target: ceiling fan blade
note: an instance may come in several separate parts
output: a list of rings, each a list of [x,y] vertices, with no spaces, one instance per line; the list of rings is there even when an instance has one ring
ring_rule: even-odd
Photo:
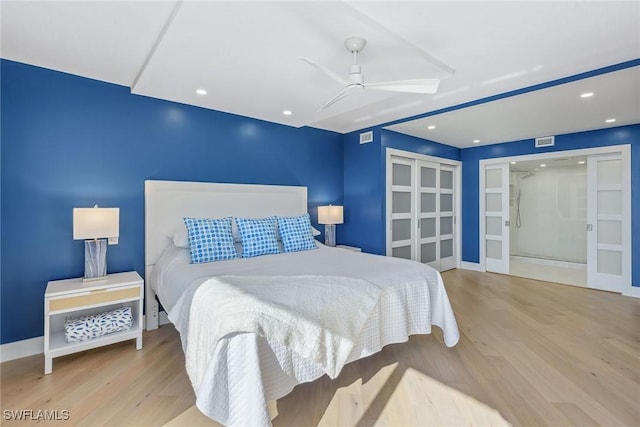
[[[298,58],[308,63],[317,68],[330,78],[344,86],[348,85],[350,82],[338,74],[322,65],[315,62],[305,57],[298,57]]]
[[[328,108],[334,104],[348,95],[350,91],[350,87],[346,87],[343,89],[319,109],[318,112],[320,112]]]
[[[436,93],[440,80],[438,79],[417,79],[413,80],[408,80],[394,81],[375,83],[365,83],[364,85],[367,89],[387,91],[412,93],[427,94],[431,94]]]

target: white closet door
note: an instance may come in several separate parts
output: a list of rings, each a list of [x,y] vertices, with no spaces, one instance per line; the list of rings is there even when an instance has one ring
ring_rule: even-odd
[[[418,206],[417,215],[419,234],[416,259],[421,262],[430,265],[439,271],[439,237],[440,233],[439,214],[440,209],[439,190],[439,164],[425,161],[418,161],[417,206]]]
[[[393,155],[388,157],[387,170],[387,254],[396,257],[410,259],[427,264],[440,271],[455,268],[457,264],[458,251],[456,242],[457,238],[455,218],[456,210],[456,177],[458,172],[457,165],[443,164],[430,158],[413,158]]]
[[[454,168],[444,165],[440,165],[439,176],[439,245],[440,271],[448,270],[456,267],[456,255],[457,249],[455,243],[455,223],[456,217],[454,192],[455,184],[455,180]]]
[[[484,231],[485,259],[485,267],[487,271],[509,274],[509,163],[503,163],[485,166],[484,175]]]
[[[391,239],[391,255],[395,257],[409,259],[415,259],[415,255],[416,227],[414,221],[415,203],[413,189],[415,178],[415,161],[392,158],[391,163],[391,223],[390,227]]]
[[[456,267],[455,239],[454,224],[455,219],[454,182],[454,168],[437,163],[425,161],[417,161],[418,170],[417,197],[416,204],[418,208],[417,216],[418,228],[417,260],[427,264],[441,272]]]
[[[627,270],[623,239],[628,239],[630,232],[624,217],[623,167],[621,155],[601,155],[599,156],[589,156],[587,161],[588,189],[587,239],[588,277],[588,287],[598,289],[617,292],[621,292],[623,281],[623,272]]]

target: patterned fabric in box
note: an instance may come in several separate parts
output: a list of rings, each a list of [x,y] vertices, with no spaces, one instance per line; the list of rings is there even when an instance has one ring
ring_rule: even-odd
[[[188,238],[190,250],[191,263],[205,263],[216,261],[234,259],[238,257],[234,244],[232,229],[232,217],[218,219],[196,218],[183,218],[188,231]]]
[[[292,252],[309,250],[317,248],[313,235],[309,215],[308,213],[302,215],[293,217],[278,217],[278,228],[285,252]]]
[[[277,220],[275,216],[257,219],[235,218],[242,244],[242,257],[244,258],[270,254],[276,254],[280,253],[277,240],[276,226]]]
[[[66,318],[64,323],[65,331],[65,335],[68,342],[80,342],[115,332],[131,329],[133,321],[131,307],[127,306],[112,311],[91,315],[74,318]]]

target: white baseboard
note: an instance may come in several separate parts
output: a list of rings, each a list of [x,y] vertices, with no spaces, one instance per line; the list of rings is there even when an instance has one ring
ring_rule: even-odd
[[[43,353],[44,351],[44,336],[32,338],[0,345],[0,362],[4,362],[16,359],[30,356]]]
[[[469,270],[473,271],[484,272],[485,270],[480,263],[476,263],[464,261],[461,261],[460,266],[461,269]]]
[[[630,296],[636,298],[640,298],[640,286],[632,286],[631,289],[631,293],[628,295],[626,296]]]

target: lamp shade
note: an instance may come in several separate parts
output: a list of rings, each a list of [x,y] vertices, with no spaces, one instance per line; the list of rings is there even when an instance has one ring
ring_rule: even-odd
[[[101,208],[96,207],[92,208],[73,208],[73,240],[105,238],[114,237],[119,237],[119,208]]]
[[[343,224],[343,206],[336,206],[330,205],[328,206],[318,206],[318,220],[319,224]]]

